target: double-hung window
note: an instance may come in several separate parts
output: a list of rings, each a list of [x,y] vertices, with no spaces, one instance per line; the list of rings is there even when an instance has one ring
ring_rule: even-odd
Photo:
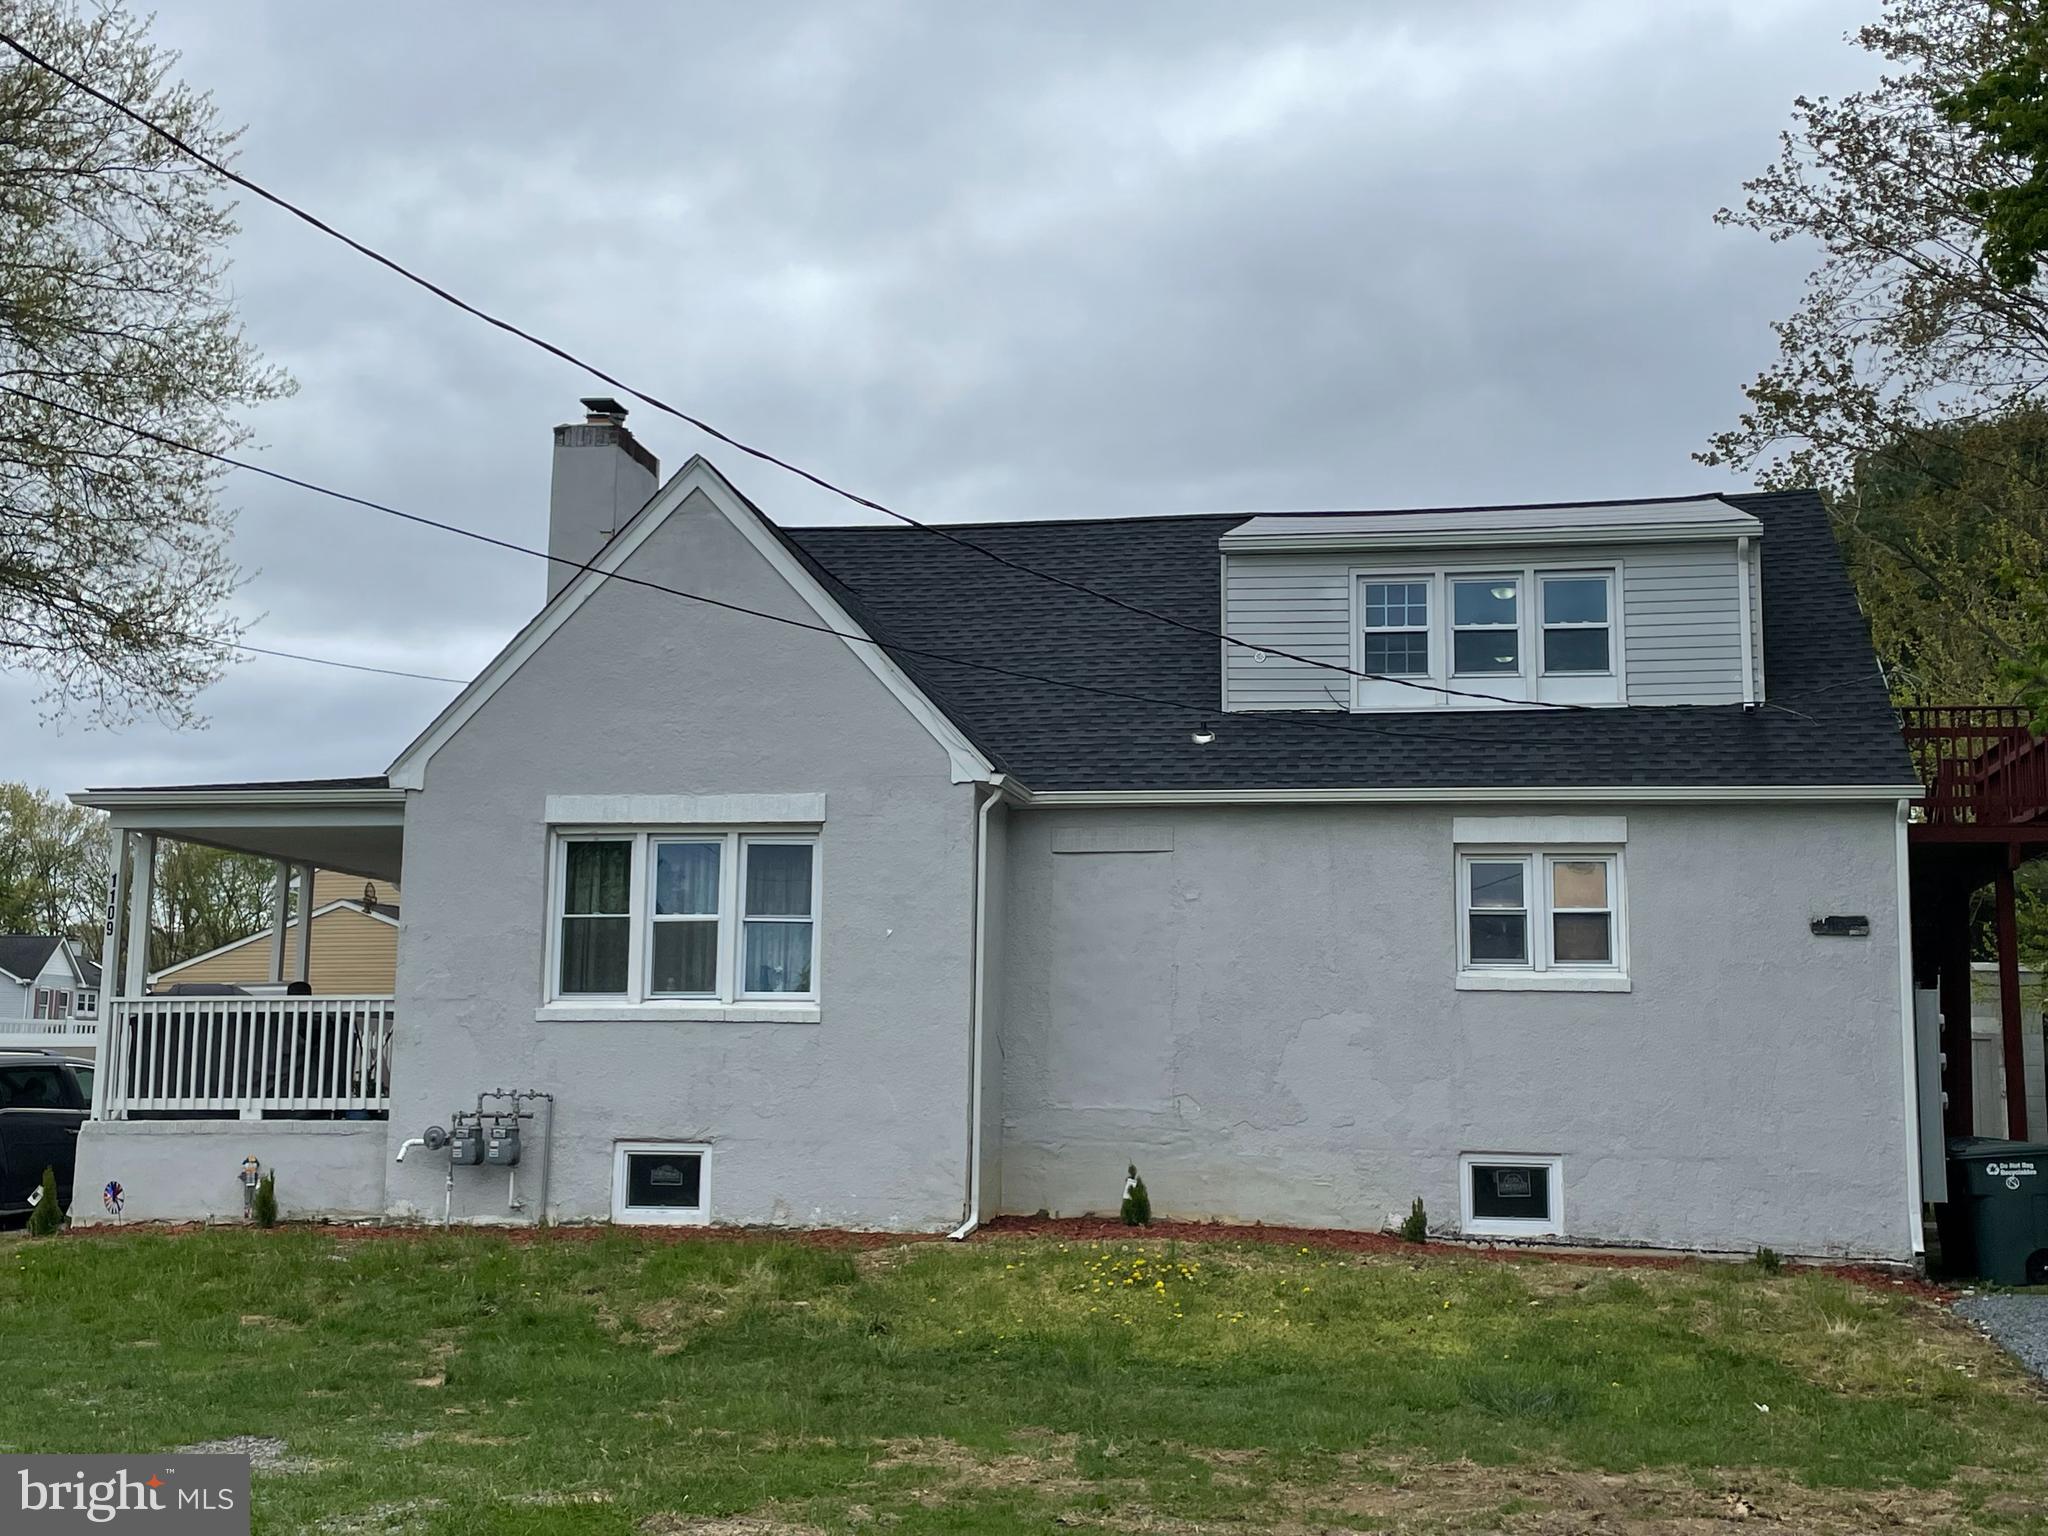
[[[1545,676],[1607,674],[1613,670],[1611,607],[1612,578],[1604,573],[1543,574],[1539,579],[1542,597],[1542,670]]]
[[[1517,976],[1542,978],[1566,985],[1575,979],[1619,981],[1626,977],[1618,852],[1505,850],[1464,852],[1459,859],[1460,976],[1512,985]]]
[[[548,996],[555,1002],[589,1001],[613,1004],[814,1002],[820,871],[815,834],[610,830],[556,835],[552,889],[553,951]]]
[[[1520,578],[1512,576],[1455,577],[1451,582],[1453,676],[1519,674],[1521,667],[1519,604]]]
[[[1364,614],[1364,672],[1386,677],[1426,677],[1432,674],[1430,600],[1432,581],[1422,578],[1374,579],[1362,583]]]

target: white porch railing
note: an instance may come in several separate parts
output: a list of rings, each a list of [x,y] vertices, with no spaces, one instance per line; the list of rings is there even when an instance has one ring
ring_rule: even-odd
[[[265,1111],[388,1111],[394,1004],[391,996],[178,996],[107,1002],[109,1017],[99,1053],[100,1080],[104,1085],[99,1114],[121,1119],[137,1112],[237,1111],[243,1118],[260,1118]]]
[[[97,1019],[88,1016],[57,1019],[20,1019],[0,1020],[0,1047],[29,1046],[65,1050],[89,1049],[95,1045],[99,1034]]]

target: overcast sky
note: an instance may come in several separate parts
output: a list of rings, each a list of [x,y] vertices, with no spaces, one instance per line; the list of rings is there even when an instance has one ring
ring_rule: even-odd
[[[1582,3],[1169,4],[610,6],[509,3],[294,5],[161,0],[157,32],[245,134],[240,169],[449,285],[725,427],[921,518],[933,520],[1600,498],[1733,487],[1689,460],[1763,363],[1813,255],[1712,223],[1770,157],[1794,96],[1862,85],[1871,61],[1843,40],[1876,0],[1586,0]],[[250,335],[301,387],[254,417],[262,461],[310,479],[530,543],[544,543],[551,429],[595,386],[581,374],[462,316],[271,209],[245,203],[232,276]],[[228,483],[254,644],[456,677],[473,675],[541,602],[543,566],[239,475]],[[456,689],[258,658],[208,692],[201,732],[38,723],[33,686],[0,674],[0,774],[53,787],[379,772]],[[631,424],[668,468],[703,449],[773,517],[794,524],[844,519],[851,510],[642,408]]]

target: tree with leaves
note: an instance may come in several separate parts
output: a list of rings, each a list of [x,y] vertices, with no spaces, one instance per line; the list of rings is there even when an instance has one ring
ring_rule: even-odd
[[[0,931],[65,936],[80,944],[88,958],[99,954],[110,863],[110,846],[103,813],[80,807],[24,783],[0,783]]]
[[[217,177],[186,161],[161,138],[17,54],[0,63],[0,666],[37,678],[46,708],[111,723],[145,712],[177,724],[194,721],[194,697],[224,670],[240,628],[223,606],[241,578],[226,549],[233,516],[218,501],[220,465],[140,436],[136,428],[221,452],[247,440],[239,412],[293,387],[244,338],[230,302],[223,251],[235,228]],[[0,0],[0,31],[216,157],[227,157],[237,135],[220,127],[211,99],[173,78],[176,56],[151,43],[145,21],[108,2]]]
[[[1996,212],[2038,173],[2029,156],[1970,126],[1958,103],[2026,46],[2026,14],[2000,0],[1892,0],[1856,40],[1890,66],[1874,88],[1837,98],[1801,97],[1774,164],[1746,184],[1744,202],[1717,217],[1777,240],[1813,239],[1823,254],[1792,314],[1776,325],[1779,356],[1747,389],[1748,408],[1699,455],[1705,463],[1751,471],[1764,486],[1815,485],[1826,497],[1896,691],[1964,702],[2025,696],[2037,675],[2034,652],[2048,605],[2048,569],[2040,563],[2041,505],[2048,497],[2037,397],[2048,384],[2048,285],[2006,282],[2014,268],[1993,238]],[[1956,633],[1942,641],[1936,612]],[[1904,592],[1909,612],[1890,611]]]
[[[276,865],[270,860],[189,843],[164,841],[158,845],[155,874],[155,900],[149,951],[149,969],[154,972],[247,937],[268,926]]]
[[[1699,455],[1704,463],[1751,472],[1764,487],[1812,486],[1822,491],[1895,696],[1949,703],[2026,702],[2048,728],[2048,404],[2048,289],[2036,264],[2048,218],[2048,33],[2035,5],[2014,0],[1890,0],[1854,40],[1888,66],[1874,87],[1837,98],[1800,96],[1775,160],[1718,219],[1780,241],[1811,240],[1821,255],[1792,314],[1777,324],[1778,356],[1747,388],[1747,409]],[[2019,916],[2028,963],[2048,962],[2048,897],[2038,865],[2023,874]]]

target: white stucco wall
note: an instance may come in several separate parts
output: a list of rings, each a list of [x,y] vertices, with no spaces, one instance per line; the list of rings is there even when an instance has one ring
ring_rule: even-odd
[[[1009,819],[1007,977],[1002,1012],[1004,1208],[1071,1214],[1115,1209],[1127,1160],[1137,1161],[1160,1214],[1377,1228],[1421,1194],[1436,1225],[1456,1225],[1460,1153],[1561,1155],[1567,1240],[1909,1258],[1893,807],[1632,805],[1571,808],[1626,816],[1630,993],[1458,992],[1452,815],[1507,807],[1212,808],[1179,812],[1018,812]],[[1171,853],[1054,853],[1056,828],[1171,826]],[[1816,939],[1808,921],[1831,912],[1869,915],[1868,939]]]
[[[715,1221],[937,1230],[958,1223],[965,1199],[974,789],[951,783],[947,754],[840,641],[616,583],[603,586],[437,754],[406,812],[406,922],[400,939],[391,1147],[494,1088],[551,1090],[557,1097],[548,1204],[558,1220],[608,1217],[615,1140],[666,1139],[712,1143],[711,1216]],[[820,1023],[536,1021],[547,950],[547,795],[819,794],[826,795],[819,939]],[[816,623],[816,616],[700,493],[627,562],[627,573]],[[394,1212],[440,1215],[445,1157],[391,1166],[388,1191]],[[506,1219],[506,1181],[497,1170],[456,1170],[455,1218]],[[529,1139],[521,1191],[535,1197],[540,1147]]]

